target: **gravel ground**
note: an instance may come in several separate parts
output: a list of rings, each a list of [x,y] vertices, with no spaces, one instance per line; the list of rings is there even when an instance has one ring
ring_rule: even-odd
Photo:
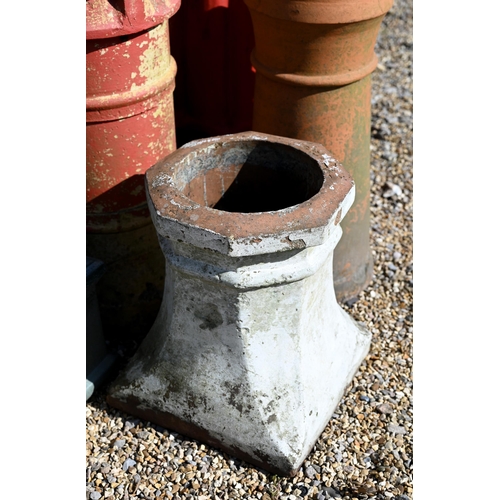
[[[268,500],[277,499],[386,499],[407,500],[412,498],[413,450],[412,358],[413,306],[412,226],[413,222],[412,191],[412,110],[413,6],[411,0],[395,0],[395,4],[384,20],[376,48],[380,63],[373,75],[372,112],[372,174],[371,205],[372,222],[371,241],[375,260],[374,279],[356,302],[342,306],[357,320],[365,323],[374,335],[371,350],[332,418],[295,478],[281,478],[254,468],[200,443],[110,408],[105,401],[105,387],[94,394],[86,404],[87,442],[87,499],[218,499],[243,498]]]

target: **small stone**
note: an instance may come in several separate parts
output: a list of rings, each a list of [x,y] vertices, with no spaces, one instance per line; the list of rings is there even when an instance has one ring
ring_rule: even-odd
[[[360,494],[367,495],[371,495],[375,494],[377,490],[376,489],[373,485],[362,485],[357,488],[357,493]]]
[[[89,496],[90,500],[98,500],[101,498],[102,494],[96,491],[92,491]]]
[[[114,443],[113,447],[120,449],[125,445],[126,441],[125,439],[117,439]]]
[[[404,434],[407,432],[405,428],[402,426],[401,426],[394,424],[389,424],[387,429],[389,433],[390,432],[393,432],[397,434]]]
[[[315,478],[315,475],[316,471],[315,470],[312,466],[308,466],[305,470],[305,473],[308,478],[313,479]]]
[[[129,458],[127,458],[123,464],[123,470],[126,471],[131,467],[135,465],[136,465],[137,462]]]
[[[393,409],[391,405],[387,403],[382,403],[376,407],[376,411],[382,414],[389,414],[393,412]]]
[[[385,198],[393,197],[394,196],[398,197],[402,195],[402,190],[400,186],[396,184],[389,182],[387,182],[383,187],[383,191],[382,196]]]
[[[127,431],[135,427],[136,423],[135,421],[128,421],[126,422],[125,423],[124,430]]]
[[[334,488],[330,487],[323,487],[322,491],[323,491],[327,494],[329,498],[335,498],[340,497],[342,496],[340,492]]]

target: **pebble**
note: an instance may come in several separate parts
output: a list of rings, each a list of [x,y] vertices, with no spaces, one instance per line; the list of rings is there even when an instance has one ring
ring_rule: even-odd
[[[125,439],[119,439],[114,442],[114,447],[120,449],[125,445],[126,441]]]
[[[386,403],[382,403],[376,407],[376,411],[383,414],[389,414],[393,412],[393,408],[390,404]]]
[[[315,476],[316,472],[314,468],[310,466],[308,466],[305,470],[305,475],[311,479],[315,478]]]
[[[371,349],[317,442],[294,478],[282,478],[253,467],[214,448],[121,412],[107,405],[105,388],[97,389],[86,404],[87,474],[87,500],[176,500],[289,499],[326,500],[330,498],[345,500],[363,500],[374,499],[413,500],[413,454],[413,363],[412,356],[413,334],[413,237],[412,233],[413,217],[413,141],[412,110],[413,74],[412,57],[413,4],[411,0],[397,0],[383,21],[375,49],[380,62],[372,75],[372,110],[370,218],[370,242],[374,258],[374,273],[372,281],[357,297],[342,306],[355,320],[364,324],[373,334]]]
[[[387,429],[389,433],[390,432],[393,432],[397,434],[404,434],[406,433],[406,429],[402,426],[399,426],[394,424],[390,424]]]
[[[385,182],[387,183],[383,186],[383,190],[382,197],[387,198],[395,196],[397,197],[402,196],[403,192],[399,185],[391,183],[392,182]]]
[[[339,491],[331,487],[325,487],[321,490],[324,492],[331,498],[336,498],[341,497],[341,495]]]
[[[126,471],[131,467],[135,465],[136,465],[137,462],[129,458],[125,460],[122,467],[124,471]]]

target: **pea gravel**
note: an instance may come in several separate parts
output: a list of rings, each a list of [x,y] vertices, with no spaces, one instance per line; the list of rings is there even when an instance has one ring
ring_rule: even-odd
[[[312,451],[295,478],[281,478],[255,468],[201,443],[123,413],[108,406],[105,401],[106,386],[96,392],[86,404],[86,498],[91,500],[182,499],[232,499],[243,498],[264,500],[285,499],[381,499],[412,500],[413,447],[412,348],[413,325],[412,208],[412,128],[413,112],[412,55],[413,5],[411,0],[397,0],[383,22],[376,47],[380,62],[372,77],[372,100],[371,243],[375,261],[373,280],[357,299],[343,306],[355,319],[364,323],[374,333],[370,352]]]

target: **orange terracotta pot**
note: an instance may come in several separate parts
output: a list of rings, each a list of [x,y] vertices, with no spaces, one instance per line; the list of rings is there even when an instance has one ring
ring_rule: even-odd
[[[374,48],[381,22],[392,5],[392,0],[300,0],[245,0],[251,14],[254,28],[255,48],[252,54],[252,63],[256,70],[253,118],[253,130],[261,132],[320,143],[330,150],[353,177],[356,185],[356,200],[342,223],[343,235],[336,249],[333,264],[336,295],[339,301],[345,301],[358,295],[370,282],[373,270],[373,261],[369,241],[370,140],[371,120],[371,74],[378,64]]]

